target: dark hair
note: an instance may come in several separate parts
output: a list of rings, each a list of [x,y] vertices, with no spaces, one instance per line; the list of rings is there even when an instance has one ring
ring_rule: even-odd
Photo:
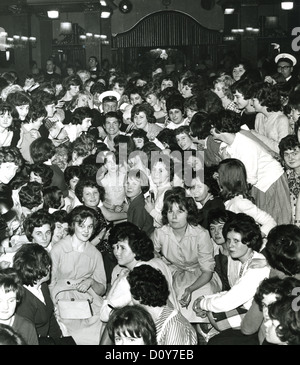
[[[88,107],[78,107],[73,111],[71,121],[70,119],[71,124],[76,125],[82,124],[83,120],[87,118],[92,118],[93,120],[93,114],[92,109],[91,109]]]
[[[54,156],[55,154],[55,147],[53,143],[49,138],[39,137],[30,144],[30,154],[32,159],[34,163],[42,163],[48,160]]]
[[[38,227],[42,227],[45,224],[49,224],[51,232],[53,233],[55,227],[51,214],[46,211],[42,209],[40,209],[26,217],[23,223],[23,226],[25,234],[28,240],[31,242],[33,238],[32,235],[34,228]]]
[[[296,287],[300,287],[300,280],[293,277],[288,276],[283,278],[277,276],[265,278],[260,284],[256,291],[255,296],[254,294],[254,299],[258,306],[261,311],[263,310],[263,302],[264,296],[273,293],[276,295],[277,300],[283,297],[291,295],[294,288]]]
[[[229,110],[223,110],[218,113],[216,117],[212,118],[211,123],[213,126],[218,132],[231,133],[236,133],[240,131],[242,122],[241,123],[241,118],[239,114],[233,111]]]
[[[31,172],[32,172],[40,177],[42,181],[42,186],[45,187],[50,186],[54,173],[50,166],[48,165],[36,163],[32,163],[34,164],[27,165],[29,176]]]
[[[115,337],[122,335],[129,336],[133,338],[143,338],[144,344],[147,345],[157,345],[156,334],[156,329],[155,324],[151,315],[146,309],[139,305],[128,305],[121,308],[117,308],[111,313],[108,321],[106,326],[110,339],[115,343]]]
[[[203,139],[207,138],[210,134],[211,128],[211,119],[207,113],[202,111],[198,111],[198,112],[194,114],[190,122],[189,126],[190,130],[190,134],[192,137],[196,137],[199,139]]]
[[[21,246],[14,256],[13,261],[13,266],[16,270],[18,274],[23,285],[33,286],[39,280],[43,278],[48,274],[51,269],[51,259],[50,255],[45,248],[38,244],[33,243],[29,244],[25,244]]]
[[[252,87],[252,98],[257,98],[262,106],[266,106],[268,112],[276,112],[281,110],[281,104],[280,93],[278,89],[272,85],[269,85],[271,84],[264,82],[260,82],[262,83],[255,83]]]
[[[9,267],[9,268],[0,269],[0,287],[3,287],[5,293],[11,292],[11,291],[16,293],[16,297],[17,303],[20,303],[22,299],[24,293],[24,289],[22,285],[22,283],[18,274],[15,268],[13,268]]]
[[[106,113],[104,117],[105,119],[104,125],[105,123],[106,122],[108,118],[113,118],[117,119],[117,120],[119,124],[120,127],[122,124],[122,120],[120,114],[116,111],[110,111]]]
[[[149,142],[149,140],[147,136],[147,132],[141,129],[134,129],[131,135],[131,139],[133,140],[135,138],[142,138],[144,140],[144,144],[148,142]]]
[[[82,170],[80,166],[67,166],[65,170],[64,171],[64,178],[67,185],[70,189],[70,180],[74,178],[74,177],[78,177],[80,179],[82,175]]]
[[[281,299],[270,304],[268,312],[270,319],[276,319],[280,322],[276,329],[276,333],[279,339],[283,342],[285,342],[289,345],[300,345],[300,311],[293,308],[294,303],[297,298],[296,296],[286,296]]]
[[[298,147],[300,150],[300,143],[298,139],[297,134],[292,134],[286,136],[281,139],[278,146],[279,146],[279,151],[281,159],[282,158],[284,164],[284,152],[288,150],[294,150]]]
[[[92,218],[94,227],[95,229],[97,222],[96,212],[91,208],[84,205],[80,205],[72,209],[68,216],[69,226],[69,233],[72,237],[73,236],[75,232],[75,223],[82,224],[88,217]]]
[[[10,326],[3,323],[0,323],[0,345],[27,345],[27,344],[21,335],[13,329],[14,328]]]
[[[24,160],[21,154],[19,149],[16,147],[12,147],[8,146],[6,147],[0,147],[0,165],[5,162],[12,162],[16,164],[19,168],[17,171],[17,172],[21,170],[20,169],[24,164]]]
[[[75,190],[75,194],[81,203],[83,203],[83,194],[84,188],[88,187],[91,188],[95,188],[98,190],[100,198],[100,201],[104,201],[105,197],[105,190],[103,186],[99,185],[96,181],[91,179],[81,178],[76,185]]]
[[[241,234],[241,242],[249,247],[255,251],[259,252],[261,248],[263,243],[262,238],[260,227],[252,217],[244,213],[237,213],[234,217],[230,218],[225,224],[222,232],[226,241],[227,234],[232,231]]]
[[[207,217],[208,227],[212,224],[220,223],[224,223],[224,224],[230,219],[234,217],[236,213],[233,212],[225,209],[211,209],[213,210],[209,210],[208,213]]]
[[[238,92],[242,94],[245,100],[248,100],[252,98],[253,94],[253,92],[251,88],[254,83],[251,79],[247,78],[243,78],[235,82],[231,87],[232,93]]]
[[[129,283],[130,287],[130,291],[133,298],[143,305],[147,305],[153,307],[161,307],[167,304],[168,297],[170,292],[166,278],[162,273],[162,272],[147,264],[142,264],[144,265],[135,266],[133,270],[128,273],[127,279]]]
[[[197,216],[198,212],[197,207],[195,201],[192,197],[186,196],[186,190],[182,187],[177,186],[165,192],[162,211],[162,224],[165,225],[169,223],[167,216],[169,210],[173,204],[177,204],[183,210],[187,211],[187,223],[194,226],[198,226],[198,220]]]
[[[38,206],[43,203],[43,188],[41,184],[35,181],[31,181],[33,182],[28,182],[27,184],[22,186],[19,192],[19,200],[22,207],[25,207],[31,210],[32,209]]]
[[[171,95],[166,101],[166,107],[168,115],[171,109],[179,109],[184,115],[185,110],[184,106],[185,98],[181,95]]]
[[[228,158],[221,161],[218,166],[219,181],[220,189],[221,189],[220,194],[225,200],[229,200],[236,196],[241,195],[245,198],[255,202],[250,193],[250,186],[247,181],[247,176],[246,169],[244,164],[241,160],[233,158]]]
[[[165,148],[169,148],[171,151],[175,151],[178,150],[178,146],[175,135],[175,130],[166,128],[165,128],[161,130],[156,137],[165,147]]]
[[[120,241],[128,240],[128,244],[132,251],[135,255],[136,260],[141,261],[148,261],[154,258],[154,246],[152,241],[145,232],[141,230],[134,224],[130,222],[121,222],[113,227],[110,231],[108,239],[108,243],[111,247],[116,244]]]
[[[140,113],[140,112],[144,112],[146,116],[148,123],[152,123],[152,124],[156,122],[156,119],[154,115],[154,109],[149,103],[145,102],[142,102],[144,103],[134,105],[131,110],[131,120],[134,121],[134,116]]]
[[[50,208],[59,209],[61,206],[62,202],[61,198],[63,197],[63,193],[61,189],[59,187],[55,186],[48,186],[50,187],[45,187],[43,190],[44,206],[42,207],[46,210],[48,210]]]
[[[282,224],[276,226],[272,228],[268,234],[264,252],[269,265],[273,268],[278,270],[290,276],[300,273],[300,228],[295,225],[291,224]]]
[[[68,212],[66,210],[62,209],[59,210],[55,211],[51,214],[54,223],[58,222],[61,223],[68,223]]]

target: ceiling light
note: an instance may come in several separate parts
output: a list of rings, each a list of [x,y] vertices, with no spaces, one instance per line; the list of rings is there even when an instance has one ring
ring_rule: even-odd
[[[107,11],[102,11],[101,14],[101,18],[106,19],[110,17],[111,16],[111,12]]]
[[[100,0],[101,7],[102,6],[107,6],[107,4],[105,0]]]
[[[57,19],[59,16],[59,11],[57,10],[50,10],[46,12],[48,13],[47,14],[49,18],[53,19]]]
[[[289,10],[293,9],[294,4],[293,1],[283,1],[285,2],[281,2],[281,8],[284,10]]]
[[[132,10],[133,5],[132,4],[129,0],[122,0],[119,4],[119,10],[122,11],[120,12],[125,14],[128,13]]]

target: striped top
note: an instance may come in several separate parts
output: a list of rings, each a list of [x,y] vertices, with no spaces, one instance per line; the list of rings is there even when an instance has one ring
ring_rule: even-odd
[[[165,306],[160,316],[155,323],[157,332],[158,345],[197,345],[198,341],[196,331],[190,323],[181,313],[169,306]]]

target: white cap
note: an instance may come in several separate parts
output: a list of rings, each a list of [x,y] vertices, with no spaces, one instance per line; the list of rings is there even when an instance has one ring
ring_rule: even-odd
[[[120,94],[118,92],[110,90],[109,90],[107,91],[106,91],[100,94],[99,99],[100,102],[102,102],[104,98],[109,97],[113,97],[112,99],[116,98],[117,101],[121,100],[120,99]]]
[[[297,63],[297,61],[295,57],[290,54],[286,53],[282,53],[278,54],[275,58],[275,62],[276,64],[282,59],[289,59],[292,63],[294,67]]]

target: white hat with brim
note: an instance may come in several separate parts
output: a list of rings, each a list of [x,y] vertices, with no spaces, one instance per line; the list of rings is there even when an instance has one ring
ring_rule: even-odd
[[[282,59],[289,59],[292,63],[294,67],[297,63],[297,62],[296,58],[293,55],[286,53],[282,53],[278,54],[275,58],[275,62],[276,64]]]
[[[103,102],[103,99],[107,97],[112,97],[117,99],[118,102],[120,99],[120,94],[118,92],[110,90],[109,90],[107,91],[106,91],[100,94],[99,99],[100,102]]]

